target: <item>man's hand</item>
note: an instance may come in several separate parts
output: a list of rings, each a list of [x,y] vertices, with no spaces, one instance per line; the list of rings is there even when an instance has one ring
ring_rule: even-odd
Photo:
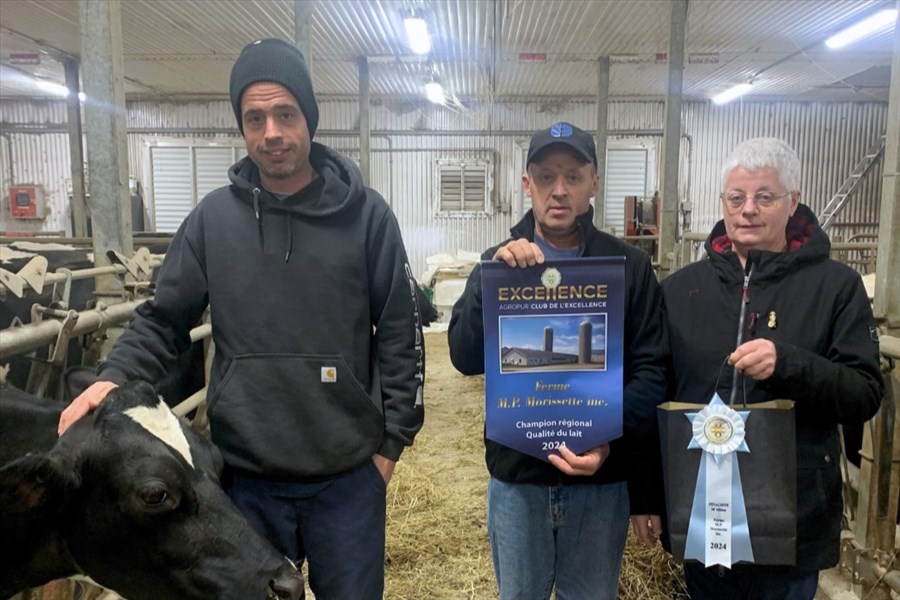
[[[659,515],[632,515],[631,518],[634,534],[648,547],[653,547],[660,538],[662,531],[661,519]]]
[[[386,485],[390,482],[396,463],[397,462],[380,455],[375,454],[372,459],[383,478]]]
[[[580,455],[575,454],[565,446],[558,447],[559,455],[551,454],[548,458],[551,463],[562,472],[568,475],[590,476],[597,472],[608,456],[610,451],[609,443],[593,448]]]
[[[742,344],[728,358],[729,364],[735,366],[742,374],[755,380],[767,380],[774,372],[777,356],[776,348],[772,341],[759,338]]]
[[[518,267],[523,268],[544,263],[544,256],[540,248],[534,243],[523,238],[519,238],[510,242],[497,250],[493,258],[495,260],[501,260],[511,267]]]
[[[115,383],[107,381],[97,381],[91,385],[78,396],[72,402],[61,414],[58,426],[58,435],[62,435],[70,426],[96,408],[103,400],[109,392],[118,387]]]

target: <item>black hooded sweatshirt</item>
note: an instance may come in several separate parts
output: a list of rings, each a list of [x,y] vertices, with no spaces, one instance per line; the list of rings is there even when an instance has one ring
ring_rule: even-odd
[[[798,487],[797,573],[805,574],[835,565],[839,557],[842,502],[838,424],[860,424],[877,413],[884,388],[879,366],[877,335],[872,311],[858,272],[829,258],[830,243],[809,208],[801,203],[786,227],[788,251],[778,253],[756,250],[749,251],[745,272],[720,220],[705,243],[708,260],[698,261],[672,274],[662,282],[667,309],[675,382],[675,399],[682,402],[708,403],[717,385],[720,396],[727,399],[731,381],[730,370],[723,368],[723,360],[734,350],[745,275],[751,268],[743,341],[765,337],[774,343],[777,356],[773,375],[763,382],[744,378],[748,404],[786,398],[795,401]]]
[[[188,333],[209,304],[216,350],[207,395],[212,437],[231,468],[250,475],[289,480],[327,477],[352,469],[377,454],[396,460],[421,427],[423,420],[424,347],[413,281],[396,219],[382,196],[363,185],[359,171],[350,161],[321,144],[313,143],[309,161],[319,177],[298,193],[280,200],[260,187],[258,169],[248,156],[228,170],[232,184],[209,193],[180,225],[160,270],[154,299],[137,308],[135,318],[100,369],[100,379],[121,382],[132,379],[158,381],[190,343]]]

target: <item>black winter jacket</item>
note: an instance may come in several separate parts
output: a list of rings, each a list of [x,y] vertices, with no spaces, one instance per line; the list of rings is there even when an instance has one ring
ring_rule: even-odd
[[[485,440],[487,465],[491,476],[507,482],[552,485],[628,481],[632,514],[661,514],[661,500],[657,493],[651,493],[650,488],[655,488],[654,470],[645,463],[654,460],[644,454],[656,436],[656,406],[665,400],[668,345],[664,327],[664,314],[661,291],[647,254],[641,250],[596,229],[592,222],[593,211],[589,211],[576,218],[582,241],[580,256],[625,256],[625,336],[623,412],[623,437],[611,443],[610,455],[595,475],[588,477],[566,475],[550,464],[489,440]],[[484,373],[484,340],[480,265],[476,266],[468,279],[465,291],[454,306],[448,333],[451,360],[459,371],[467,375]],[[512,238],[486,251],[481,258],[490,261],[498,248],[519,237],[534,241],[535,219],[530,210],[521,221],[511,229]]]
[[[309,161],[320,177],[298,193],[280,201],[261,188],[257,166],[247,157],[228,170],[232,184],[209,193],[185,219],[175,236],[160,271],[154,299],[140,306],[132,323],[100,369],[100,379],[122,382],[131,378],[158,381],[190,342],[188,334],[209,304],[216,351],[207,395],[212,437],[230,467],[255,476],[291,480],[326,477],[353,469],[377,453],[396,460],[420,428],[423,420],[424,352],[413,283],[397,221],[382,196],[363,186],[360,173],[353,163],[326,147],[313,142]]]
[[[872,417],[879,408],[883,385],[879,367],[877,335],[870,305],[858,273],[829,258],[830,242],[807,207],[801,204],[787,225],[789,252],[779,253],[750,250],[746,269],[753,265],[743,339],[765,338],[773,341],[778,355],[773,376],[761,382],[745,378],[748,403],[779,399],[795,400],[796,418],[798,487],[797,572],[802,575],[833,566],[838,560],[842,503],[838,423],[860,423]],[[732,371],[722,363],[734,349],[745,273],[720,220],[706,242],[707,259],[678,270],[663,281],[675,377],[675,400],[683,402],[707,403],[711,398],[718,376],[720,397],[729,398]]]

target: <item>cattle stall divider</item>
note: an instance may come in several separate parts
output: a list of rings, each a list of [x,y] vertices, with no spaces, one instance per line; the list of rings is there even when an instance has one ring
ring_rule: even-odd
[[[40,294],[46,285],[54,285],[49,307],[36,303],[31,308],[31,322],[25,323],[17,316],[9,327],[0,331],[0,361],[8,362],[11,357],[31,353],[48,346],[47,359],[33,357],[26,390],[37,395],[52,394],[66,365],[67,351],[71,339],[121,326],[130,321],[136,308],[152,297],[151,277],[162,262],[163,255],[152,254],[142,246],[130,257],[111,251],[107,256],[113,265],[73,270],[62,268],[52,272],[47,271],[47,259],[37,255],[15,273],[0,268],[0,301],[4,301],[9,293],[20,299],[31,293]],[[124,289],[118,296],[120,303],[94,299],[94,307],[79,311],[69,309],[69,297],[72,281],[94,278],[101,275],[116,275],[122,279]],[[208,428],[205,409],[206,391],[205,387],[183,400],[172,409],[178,416],[185,416],[196,410],[192,425],[203,431]],[[205,345],[205,377],[208,382],[213,346],[211,339],[211,326],[208,322],[190,330],[191,342],[203,341]]]

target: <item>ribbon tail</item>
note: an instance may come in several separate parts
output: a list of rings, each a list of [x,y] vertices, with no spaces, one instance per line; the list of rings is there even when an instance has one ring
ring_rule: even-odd
[[[736,452],[732,464],[732,493],[733,505],[732,528],[732,564],[741,561],[754,562],[747,515],[738,462],[738,457]]]
[[[685,548],[684,559],[695,559],[705,563],[706,558],[705,549],[706,495],[706,456],[701,456],[688,528]]]

